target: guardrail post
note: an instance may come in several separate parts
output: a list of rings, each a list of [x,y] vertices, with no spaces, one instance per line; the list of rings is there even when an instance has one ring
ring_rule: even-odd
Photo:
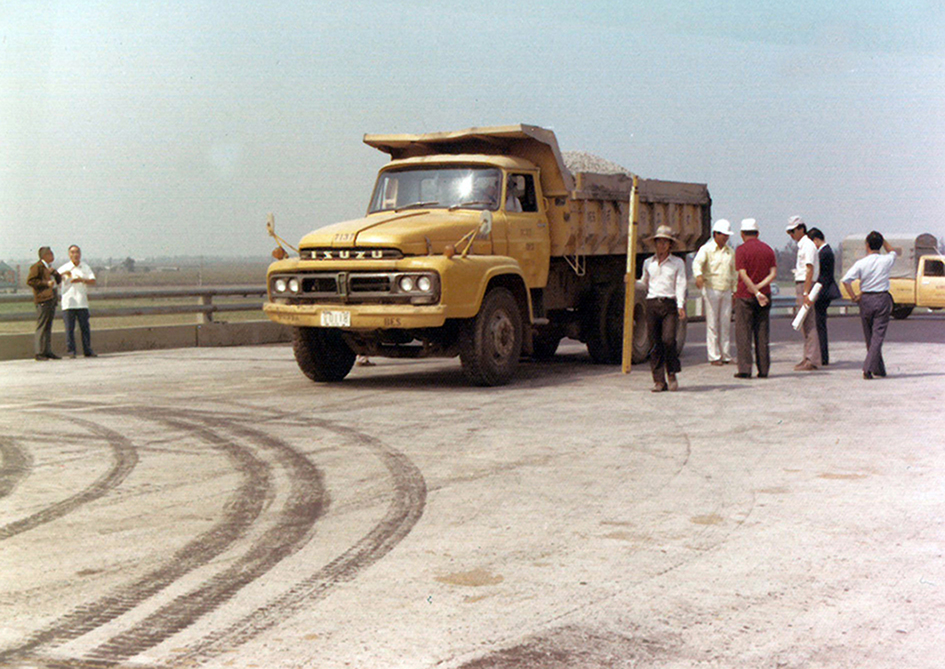
[[[198,313],[197,318],[197,323],[200,324],[209,323],[213,322],[213,315],[212,311],[203,311]],[[211,294],[204,294],[199,297],[198,303],[202,306],[212,306],[212,301],[213,299]]]

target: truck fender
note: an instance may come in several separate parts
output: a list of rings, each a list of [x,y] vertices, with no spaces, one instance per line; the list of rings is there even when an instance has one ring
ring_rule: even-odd
[[[478,314],[488,291],[494,287],[504,287],[511,291],[522,309],[522,323],[529,324],[533,323],[531,297],[523,271],[515,259],[503,256],[469,256],[461,259],[455,258],[443,270],[444,301],[457,307],[451,316],[462,318],[471,318]]]

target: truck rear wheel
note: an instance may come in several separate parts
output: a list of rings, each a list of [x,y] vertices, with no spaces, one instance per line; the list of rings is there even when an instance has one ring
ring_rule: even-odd
[[[911,314],[913,310],[913,306],[894,306],[891,313],[893,318],[899,320],[903,320],[907,318]]]
[[[316,382],[337,382],[345,378],[352,368],[356,358],[355,354],[343,339],[340,330],[335,329],[296,327],[293,334],[293,349],[298,366],[307,377]]]
[[[521,353],[523,336],[522,315],[517,301],[509,289],[498,287],[486,293],[478,315],[464,324],[460,336],[460,354],[463,370],[468,379],[477,385],[492,386],[507,384],[515,374]]]
[[[586,312],[584,325],[587,349],[593,361],[599,364],[618,364],[622,361],[623,341],[623,320],[625,292],[622,284],[612,283],[596,287]]]

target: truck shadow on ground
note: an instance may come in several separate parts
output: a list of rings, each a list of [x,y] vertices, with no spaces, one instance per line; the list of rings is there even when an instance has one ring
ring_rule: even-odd
[[[520,361],[515,378],[507,386],[487,387],[472,385],[464,375],[459,359],[444,359],[431,364],[437,365],[432,370],[430,360],[388,362],[381,360],[371,367],[365,368],[356,367],[343,383],[345,387],[357,387],[376,390],[387,389],[428,391],[432,389],[465,389],[493,392],[508,389],[551,387],[583,382],[585,379],[620,373],[620,366],[594,364],[586,352],[565,352],[557,355],[550,360],[540,361],[524,358]],[[644,366],[634,366],[634,373]]]

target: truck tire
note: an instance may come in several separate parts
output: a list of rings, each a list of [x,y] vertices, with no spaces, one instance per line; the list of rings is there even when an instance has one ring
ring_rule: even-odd
[[[522,317],[519,305],[513,294],[506,288],[498,287],[487,291],[477,316],[465,322],[462,328],[459,339],[460,357],[464,373],[470,381],[478,385],[494,386],[507,384],[515,374],[521,353],[523,337]]]
[[[647,332],[645,299],[642,295],[642,291],[638,289],[636,293],[636,302],[634,312],[634,327],[632,363],[637,364],[644,362],[649,358],[652,346]],[[681,356],[686,342],[687,334],[688,319],[678,319],[676,340],[679,357]]]
[[[623,340],[623,316],[625,291],[621,283],[611,283],[595,287],[585,314],[584,329],[585,339],[588,351],[593,361],[599,364],[620,364],[622,360]]]
[[[899,320],[903,320],[907,318],[911,314],[913,310],[913,306],[894,306],[892,310],[891,314],[893,318]]]
[[[345,378],[355,363],[356,355],[343,339],[340,330],[334,329],[298,327],[293,330],[293,349],[298,366],[309,379],[318,382],[337,382]]]

